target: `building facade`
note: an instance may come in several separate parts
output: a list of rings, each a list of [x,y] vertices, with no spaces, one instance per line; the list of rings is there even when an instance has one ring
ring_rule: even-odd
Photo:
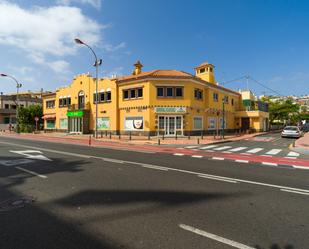
[[[8,130],[10,125],[13,127],[16,125],[16,110],[17,106],[16,99],[16,94],[12,94],[6,95],[1,94],[0,97],[0,129],[3,130]],[[19,95],[19,99],[18,103],[20,107],[27,107],[31,105],[37,104],[41,105],[42,104],[42,100],[40,96],[32,93],[22,93],[20,94]]]
[[[209,63],[204,63],[195,68],[195,75],[175,70],[155,70],[147,72],[142,72],[142,64],[138,61],[135,65],[132,75],[108,79],[99,79],[98,93],[95,92],[95,79],[88,75],[80,75],[74,78],[70,86],[57,89],[55,93],[43,95],[43,108],[45,124],[45,130],[75,133],[92,133],[95,129],[95,106],[98,102],[98,130],[111,132],[116,134],[129,132],[144,135],[153,135],[162,134],[169,136],[208,133],[213,133],[220,129],[224,126],[226,132],[243,129],[266,130],[268,121],[268,113],[266,109],[247,110],[244,104],[242,94],[218,85],[214,75],[214,66]]]

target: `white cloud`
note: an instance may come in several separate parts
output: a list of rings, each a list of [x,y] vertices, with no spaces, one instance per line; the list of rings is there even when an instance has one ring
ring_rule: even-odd
[[[74,2],[77,3],[85,4],[89,4],[95,8],[98,9],[102,8],[101,7],[101,0],[57,0],[56,3],[58,4],[65,5],[69,5]]]
[[[48,54],[56,56],[61,56],[73,54],[76,52],[78,46],[75,46],[73,41],[75,37],[80,37],[85,40],[90,44],[96,44],[99,42],[101,25],[84,15],[79,8],[67,6],[57,6],[46,8],[37,7],[30,10],[24,9],[17,5],[6,1],[0,0],[0,44],[15,46],[31,54],[31,57],[36,57],[36,61]]]
[[[69,63],[67,61],[61,60],[56,60],[58,61],[53,61],[49,63],[48,64],[48,65],[54,72],[63,74],[69,72]]]

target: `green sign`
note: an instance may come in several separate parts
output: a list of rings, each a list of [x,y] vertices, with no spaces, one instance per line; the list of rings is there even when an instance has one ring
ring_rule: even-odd
[[[155,112],[158,113],[186,113],[186,107],[155,107]]]
[[[106,130],[110,129],[110,119],[106,117],[106,118],[104,117],[102,118],[98,118],[97,124],[98,126],[98,130]]]
[[[79,110],[75,111],[67,111],[67,116],[70,117],[83,117],[83,113],[84,114],[82,110]]]

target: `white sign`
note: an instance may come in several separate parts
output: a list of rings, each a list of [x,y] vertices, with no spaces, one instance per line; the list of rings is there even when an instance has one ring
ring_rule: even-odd
[[[126,117],[125,120],[125,130],[143,130],[143,117]]]
[[[18,151],[14,151],[10,150],[10,152],[22,155],[26,157],[26,158],[40,160],[50,161],[52,160],[48,158],[43,155],[41,151],[31,150]]]
[[[155,107],[155,112],[158,113],[186,113],[186,107]]]
[[[209,117],[208,120],[208,128],[209,130],[213,130],[216,129],[216,125],[217,121],[216,123],[217,118],[215,117]]]

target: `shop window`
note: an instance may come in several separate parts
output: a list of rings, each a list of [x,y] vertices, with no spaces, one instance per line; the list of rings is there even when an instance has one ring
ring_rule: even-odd
[[[157,97],[164,97],[164,88],[162,87],[158,87],[157,90]]]
[[[46,128],[49,129],[54,129],[55,127],[55,120],[46,120]]]
[[[195,99],[200,100],[204,99],[203,98],[203,91],[199,89],[195,89],[194,91],[194,95]]]
[[[66,118],[62,118],[64,119],[60,119],[60,124],[59,122],[60,128],[61,129],[67,129],[68,127],[68,119]]]
[[[178,116],[176,118],[176,129],[182,129],[182,118]]]
[[[4,124],[9,124],[10,122],[10,117],[4,117]]]
[[[202,130],[203,128],[203,121],[202,117],[194,117],[193,120],[193,128],[196,130]]]
[[[159,129],[165,129],[164,124],[165,120],[164,122],[164,118],[165,117],[161,116],[159,118]]]
[[[218,102],[218,93],[213,93],[213,100],[214,102]]]

